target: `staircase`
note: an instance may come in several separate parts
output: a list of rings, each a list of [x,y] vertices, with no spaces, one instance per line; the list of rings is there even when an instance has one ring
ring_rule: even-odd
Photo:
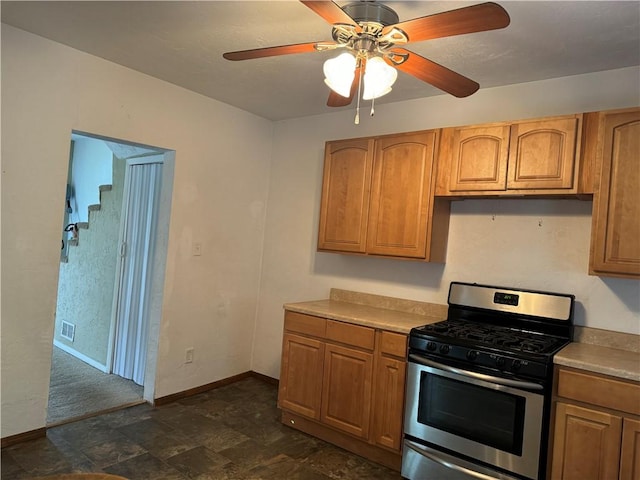
[[[77,224],[77,236],[69,242],[67,256],[60,264],[59,273],[58,292],[55,316],[54,344],[101,370],[106,371],[112,309],[118,258],[118,247],[126,162],[114,162],[112,185],[94,185],[99,191],[99,203],[80,208],[89,208],[87,222]],[[63,336],[65,323],[73,325],[74,335],[70,338]]]
[[[103,193],[112,191],[112,185],[99,185],[99,199],[100,203],[94,204],[88,206],[88,222],[79,222],[75,223],[77,230],[77,235],[73,238],[68,238],[64,240],[65,243],[68,248],[62,248],[61,263],[68,263],[69,259],[69,247],[78,247],[81,235],[80,231],[89,229],[91,222],[91,212],[99,211],[101,210],[102,198]]]

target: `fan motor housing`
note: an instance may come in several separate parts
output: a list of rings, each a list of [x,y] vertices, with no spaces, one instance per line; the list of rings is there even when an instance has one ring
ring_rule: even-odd
[[[398,23],[399,17],[393,9],[376,1],[361,1],[348,4],[341,8],[343,11],[359,24],[372,22],[380,24],[384,26],[392,25]]]

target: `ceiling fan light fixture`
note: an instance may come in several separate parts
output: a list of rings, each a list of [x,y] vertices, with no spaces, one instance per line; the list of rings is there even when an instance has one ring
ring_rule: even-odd
[[[458,98],[466,97],[476,92],[480,87],[478,83],[401,46],[409,43],[506,28],[510,23],[510,17],[504,8],[491,1],[399,22],[399,17],[394,10],[375,0],[358,0],[342,6],[334,1],[309,1],[299,1],[334,27],[332,31],[333,42],[310,42],[223,53],[223,58],[234,61],[345,48],[351,51],[334,59],[326,61],[324,67],[325,83],[332,89],[326,104],[331,107],[341,107],[350,105],[357,92],[358,101],[363,99],[360,94],[364,90],[364,99],[373,100],[390,92],[396,78],[397,69]],[[381,65],[387,63],[381,74],[375,75],[375,66],[367,66],[367,62]]]
[[[392,86],[395,82],[397,78],[397,70],[386,63],[382,57],[375,56],[367,60],[366,67],[363,80],[364,84],[363,100],[369,100],[381,97],[387,94],[392,90]]]
[[[356,65],[356,59],[350,52],[343,52],[338,56],[328,60],[324,63],[323,70],[325,77],[325,83],[335,92],[344,97],[349,97],[355,73]]]

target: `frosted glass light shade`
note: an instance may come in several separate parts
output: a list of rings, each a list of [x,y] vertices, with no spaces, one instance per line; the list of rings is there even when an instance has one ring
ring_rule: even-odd
[[[344,97],[349,97],[355,73],[356,61],[355,57],[348,52],[344,52],[337,57],[328,60],[324,63],[323,70],[325,77],[325,83],[335,92]]]
[[[380,97],[390,92],[394,83],[397,78],[397,70],[389,65],[380,57],[373,57],[367,60],[364,78],[364,88],[363,99],[368,100]]]

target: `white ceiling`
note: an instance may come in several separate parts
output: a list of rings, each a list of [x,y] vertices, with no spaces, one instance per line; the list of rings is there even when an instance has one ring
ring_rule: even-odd
[[[328,88],[323,84],[322,63],[336,52],[308,53],[234,62],[221,58],[224,52],[278,45],[331,40],[331,26],[307,7],[295,0],[277,1],[1,1],[2,22],[73,47],[273,120],[326,113],[335,110],[326,106]],[[509,13],[512,22],[506,29],[413,43],[407,48],[478,82],[482,88],[640,65],[640,1],[498,1]],[[439,1],[384,1],[398,13],[402,21],[483,2]],[[440,90],[401,72],[392,92],[377,100],[378,104],[443,94]]]

